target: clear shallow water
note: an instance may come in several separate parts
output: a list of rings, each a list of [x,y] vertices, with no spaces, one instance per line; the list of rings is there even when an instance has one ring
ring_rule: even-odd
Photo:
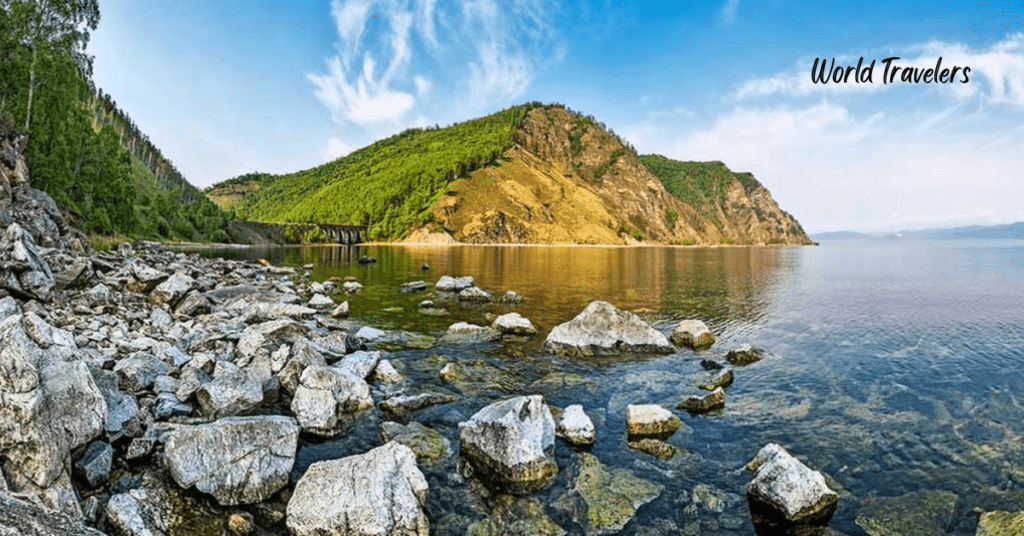
[[[853,522],[864,498],[943,489],[960,496],[950,534],[973,534],[979,510],[1024,508],[1024,243],[1017,241],[856,242],[836,241],[803,248],[618,248],[587,247],[411,247],[401,246],[294,248],[217,252],[225,256],[253,256],[292,266],[313,262],[312,279],[353,275],[366,287],[360,294],[348,298],[356,321],[377,327],[438,334],[457,320],[485,324],[485,314],[508,312],[507,306],[467,307],[442,302],[453,314],[438,318],[421,315],[415,305],[430,293],[401,294],[397,285],[420,278],[432,285],[440,275],[474,275],[477,284],[499,295],[511,288],[527,298],[516,310],[537,324],[542,334],[528,341],[402,350],[388,357],[416,384],[444,387],[435,374],[443,362],[429,357],[440,353],[452,361],[480,359],[508,373],[511,385],[462,397],[457,403],[413,413],[412,418],[439,429],[457,446],[457,424],[491,401],[517,394],[541,393],[555,406],[582,403],[599,429],[593,453],[606,464],[627,469],[667,486],[660,498],[643,508],[623,533],[628,534],[669,521],[708,534],[754,534],[742,489],[750,477],[739,469],[767,442],[778,442],[842,488],[840,506],[830,526],[847,534],[864,534]],[[550,328],[573,317],[595,298],[638,312],[665,334],[679,318],[701,318],[719,338],[713,348],[699,353],[684,349],[672,355],[590,359],[560,358],[543,353],[540,345]],[[768,350],[769,358],[738,370],[723,412],[697,417],[678,411],[686,426],[669,440],[683,452],[667,462],[626,447],[623,411],[627,403],[658,403],[672,407],[690,392],[702,357],[722,360],[729,349],[748,342]],[[424,469],[432,488],[428,505],[435,534],[458,533],[466,521],[487,512],[485,492],[456,476],[454,459]],[[302,445],[296,475],[315,460],[355,454],[377,445],[378,411],[366,412],[346,437]],[[537,495],[545,505],[561,493],[573,450],[560,441],[556,449],[561,472],[558,482]],[[701,483],[723,495],[723,511],[691,506],[691,491]],[[365,253],[379,258],[377,265],[361,266],[354,261]],[[556,382],[565,373],[578,382]]]

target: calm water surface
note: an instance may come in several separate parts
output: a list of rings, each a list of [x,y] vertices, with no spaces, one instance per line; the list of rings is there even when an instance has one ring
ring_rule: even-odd
[[[418,314],[416,304],[431,293],[401,294],[397,285],[420,278],[432,285],[442,274],[475,276],[476,284],[499,295],[512,288],[527,298],[516,310],[538,325],[542,333],[533,340],[401,350],[388,356],[416,384],[443,387],[435,373],[445,361],[481,359],[507,373],[515,385],[465,395],[455,404],[432,408],[412,415],[458,444],[457,424],[491,401],[517,394],[541,393],[554,405],[582,404],[599,429],[593,452],[606,464],[627,469],[666,486],[665,493],[643,508],[624,534],[673,525],[706,534],[754,534],[742,489],[750,477],[740,469],[765,443],[777,441],[812,467],[828,474],[841,492],[840,506],[830,526],[849,535],[865,534],[853,521],[868,496],[897,496],[911,491],[948,490],[960,496],[950,534],[973,534],[979,509],[1024,510],[1024,270],[1024,243],[1019,241],[863,242],[836,241],[803,248],[429,247],[386,246],[254,249],[217,255],[263,257],[280,264],[314,263],[313,280],[352,275],[366,287],[359,295],[348,297],[356,324],[439,335],[457,320],[486,324],[485,314],[509,312],[508,306],[465,307],[440,302],[452,315],[439,318]],[[666,335],[680,318],[702,318],[719,339],[709,351],[594,359],[560,358],[544,353],[540,344],[552,326],[570,319],[596,298],[639,313]],[[724,411],[695,418],[677,410],[686,425],[669,440],[682,452],[667,462],[626,447],[623,410],[628,403],[657,403],[671,407],[692,391],[701,358],[724,360],[724,353],[744,342],[767,349],[768,358],[738,370]],[[462,533],[465,523],[486,513],[486,492],[457,476],[454,459],[424,469],[431,486],[429,504],[433,533]],[[351,433],[339,439],[302,445],[296,476],[315,460],[355,454],[376,446],[380,416],[374,409],[361,418]],[[560,441],[555,447],[562,472],[554,485],[536,496],[546,505],[563,491],[573,449]],[[715,509],[692,503],[692,491],[701,484],[725,500]],[[354,261],[365,253],[379,258],[377,265],[361,266]],[[575,535],[583,532],[548,511]]]

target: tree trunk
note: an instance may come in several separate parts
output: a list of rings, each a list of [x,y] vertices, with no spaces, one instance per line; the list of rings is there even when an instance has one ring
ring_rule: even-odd
[[[24,132],[27,137],[29,135],[29,131],[31,119],[33,95],[34,91],[36,76],[36,70],[38,47],[33,47],[33,53],[32,62],[30,68],[30,75],[26,117]]]

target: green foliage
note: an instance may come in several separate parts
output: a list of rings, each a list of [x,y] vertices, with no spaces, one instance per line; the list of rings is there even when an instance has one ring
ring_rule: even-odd
[[[678,218],[678,213],[674,209],[670,208],[666,208],[665,220],[668,228],[673,229]]]
[[[432,220],[431,208],[457,178],[468,177],[474,170],[496,163],[513,144],[512,133],[536,104],[531,103],[507,109],[489,116],[441,128],[420,128],[410,129],[319,167],[286,175],[250,174],[215,185],[212,189],[255,182],[259,189],[228,206],[244,219],[275,222],[324,223],[367,226],[370,239],[390,239],[400,237],[414,227],[424,224]]]
[[[673,160],[660,155],[641,155],[640,160],[664,185],[671,194],[694,207],[719,228],[721,224],[717,217],[717,207],[725,207],[725,197],[729,184],[734,180],[738,180],[749,193],[761,185],[748,173],[733,173],[721,162],[685,162]]]
[[[328,240],[326,233],[318,226],[312,226],[303,236],[303,243],[326,243]]]
[[[26,155],[33,187],[42,189],[71,211],[86,232],[125,235],[138,238],[168,238],[201,239],[218,229],[227,234],[227,216],[186,181],[135,126],[131,119],[117,108],[111,97],[94,87],[91,80],[91,57],[84,52],[89,34],[98,25],[99,11],[96,0],[0,0],[0,115],[28,136]]]

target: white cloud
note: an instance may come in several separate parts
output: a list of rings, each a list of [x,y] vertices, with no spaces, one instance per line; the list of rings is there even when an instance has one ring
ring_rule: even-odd
[[[342,140],[336,137],[332,137],[328,141],[323,151],[325,161],[332,161],[348,154],[352,152],[355,149]]]
[[[720,15],[724,24],[727,26],[731,26],[735,21],[738,11],[740,3],[740,0],[727,0],[720,11]]]

